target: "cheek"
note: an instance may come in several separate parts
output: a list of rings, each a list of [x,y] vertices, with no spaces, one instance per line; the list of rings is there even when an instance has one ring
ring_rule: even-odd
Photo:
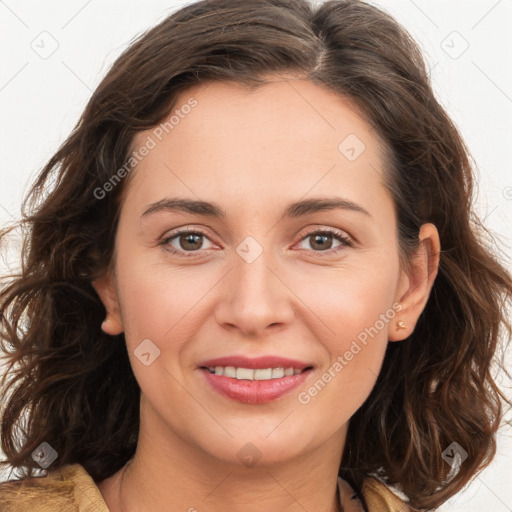
[[[319,339],[324,340],[331,353],[343,353],[347,348],[347,343],[359,336],[364,342],[365,334],[370,330],[373,337],[387,338],[389,323],[396,314],[393,305],[398,276],[398,265],[394,258],[385,258],[385,263],[370,262],[361,260],[350,262],[331,269],[306,269],[296,276],[294,290],[299,297],[304,297],[304,302],[311,312],[306,316],[315,320],[322,329],[322,334]]]
[[[183,269],[172,269],[154,265],[143,259],[125,258],[119,261],[117,276],[120,290],[125,338],[132,368],[139,384],[145,395],[151,398],[151,402],[158,403],[158,397],[162,396],[162,407],[167,407],[164,398],[169,399],[169,390],[172,390],[172,401],[182,404],[187,402],[187,395],[177,383],[182,381],[187,361],[188,342],[197,333],[198,323],[203,321],[205,301],[201,301],[207,294],[217,280],[208,279],[203,273],[201,279],[192,279],[191,274]],[[146,352],[150,354],[144,363],[143,356]]]
[[[163,347],[166,340],[177,341],[186,335],[187,328],[192,328],[193,320],[201,310],[202,301],[218,280],[218,276],[211,270],[206,268],[198,273],[198,267],[173,267],[154,251],[155,255],[143,255],[125,250],[119,250],[116,271],[122,309],[124,330],[128,345],[133,347],[146,338],[153,339],[158,346]],[[158,263],[153,262],[158,258]]]
[[[338,298],[336,308],[331,311],[331,315],[325,315],[325,322],[334,333],[322,338],[322,345],[328,356],[326,361],[315,377],[297,398],[300,404],[311,407],[310,411],[317,410],[328,411],[333,420],[332,425],[341,425],[347,422],[367,398],[375,384],[380,371],[388,342],[388,328],[396,314],[394,307],[385,307],[389,304],[385,292],[381,295],[374,294],[371,301],[362,299],[357,300],[357,296]]]
[[[362,266],[358,269],[355,265],[334,271],[325,276],[317,272],[315,276],[302,273],[298,295],[307,297],[307,305],[316,315],[309,315],[311,322],[309,329],[317,332],[328,358],[324,366],[314,382],[298,399],[301,404],[317,403],[314,407],[327,408],[335,408],[341,422],[346,421],[362,404],[369,394],[374,385],[380,370],[388,342],[388,331],[391,324],[396,321],[397,305],[394,301],[394,295],[398,273],[398,265],[393,263],[394,259],[388,259],[387,264]]]

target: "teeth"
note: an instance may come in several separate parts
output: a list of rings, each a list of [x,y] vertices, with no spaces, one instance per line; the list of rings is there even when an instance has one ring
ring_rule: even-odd
[[[292,368],[285,368],[279,367],[275,368],[255,369],[250,369],[242,367],[238,368],[230,366],[225,367],[219,366],[214,367],[209,367],[208,370],[216,375],[224,376],[234,378],[238,380],[269,380],[289,376],[301,374],[301,370]]]
[[[236,378],[236,369],[235,367],[227,366],[229,367],[225,367],[224,370],[223,375],[229,377]]]
[[[255,372],[253,370],[244,368],[236,368],[236,379],[239,380],[243,380],[241,379],[248,380],[254,380],[255,376],[254,374]]]
[[[272,368],[268,368],[266,369],[255,369],[254,372],[254,380],[268,380],[272,379]]]
[[[271,377],[274,378],[280,378],[284,376],[285,374],[284,369],[282,368],[273,368]]]

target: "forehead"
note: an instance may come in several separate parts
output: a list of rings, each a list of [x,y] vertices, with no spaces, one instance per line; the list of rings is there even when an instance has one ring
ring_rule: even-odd
[[[295,200],[311,191],[317,195],[346,189],[356,196],[366,195],[366,202],[371,203],[377,193],[382,193],[383,145],[378,136],[359,114],[348,100],[335,93],[306,80],[278,78],[252,91],[237,84],[222,82],[211,82],[198,85],[181,92],[168,116],[157,126],[138,134],[132,143],[135,150],[150,142],[151,148],[132,172],[130,188],[135,191],[140,200],[153,200],[167,190],[174,194],[225,197],[228,187],[232,198],[236,200],[236,193],[243,194],[246,200],[249,193],[272,200],[272,194],[290,194]],[[279,192],[278,186],[286,188]]]

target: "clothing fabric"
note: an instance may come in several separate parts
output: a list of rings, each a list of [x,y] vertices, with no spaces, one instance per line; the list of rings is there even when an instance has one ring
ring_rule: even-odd
[[[47,476],[21,480],[13,480],[0,484],[0,512],[110,512],[97,486],[92,478],[81,464],[69,464],[55,470],[48,472]],[[408,512],[408,506],[380,481],[374,478],[368,478],[363,482],[362,495],[368,507],[368,512]],[[338,488],[342,479],[338,478]]]

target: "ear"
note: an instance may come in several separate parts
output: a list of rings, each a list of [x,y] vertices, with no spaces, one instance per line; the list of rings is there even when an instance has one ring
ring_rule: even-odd
[[[108,273],[92,282],[94,288],[98,294],[106,310],[106,317],[102,324],[102,330],[106,333],[112,335],[118,335],[124,331],[117,294],[115,286],[114,279],[111,273]]]
[[[440,242],[437,228],[431,223],[422,224],[419,234],[419,246],[411,261],[411,270],[407,273],[403,270],[395,299],[403,306],[396,317],[396,321],[390,325],[388,336],[389,341],[399,341],[408,337],[413,331],[420,316],[426,305],[438,271],[440,255]],[[403,322],[403,328],[398,325],[399,321]]]

